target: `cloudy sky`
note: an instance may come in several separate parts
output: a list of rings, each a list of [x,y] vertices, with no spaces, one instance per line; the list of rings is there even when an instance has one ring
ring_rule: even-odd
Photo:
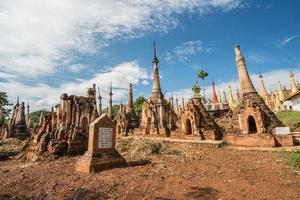
[[[84,95],[88,87],[95,83],[100,87],[106,103],[109,83],[111,80],[114,88],[114,102],[119,103],[122,99],[125,103],[128,84],[133,83],[135,97],[142,96],[148,97],[151,91],[151,76],[153,52],[152,44],[155,39],[157,45],[162,88],[164,93],[169,94],[173,91],[174,95],[189,97],[191,87],[195,80],[197,71],[202,68],[210,73],[205,84],[210,85],[213,78],[216,82],[218,90],[222,91],[227,88],[228,82],[237,88],[237,73],[234,58],[233,46],[239,42],[253,80],[257,86],[257,77],[260,71],[264,76],[268,90],[275,89],[278,80],[288,85],[288,73],[292,70],[300,80],[300,26],[298,26],[300,17],[300,2],[293,0],[280,1],[240,0],[82,0],[1,0],[0,7],[0,90],[7,92],[11,101],[15,101],[18,95],[24,102],[28,97],[33,109],[44,108],[48,109],[59,102],[59,97],[61,93]]]

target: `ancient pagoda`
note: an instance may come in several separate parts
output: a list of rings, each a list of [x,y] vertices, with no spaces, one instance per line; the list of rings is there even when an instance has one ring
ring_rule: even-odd
[[[133,103],[133,94],[132,85],[130,82],[128,92],[128,101],[127,106],[124,107],[121,102],[120,108],[115,120],[116,122],[116,129],[118,134],[125,132],[126,137],[131,130],[132,134],[134,130],[139,127],[139,119],[135,111],[135,109]]]
[[[159,134],[161,132],[169,132],[169,130],[174,130],[176,127],[176,115],[175,111],[172,107],[171,103],[165,99],[161,89],[159,74],[159,70],[158,66],[159,60],[157,57],[157,53],[155,43],[154,44],[154,55],[152,63],[153,65],[153,80],[152,91],[151,95],[148,100],[143,104],[142,111],[141,128],[144,133],[148,134],[151,132]]]
[[[240,105],[238,109],[240,125],[242,132],[247,134],[252,133],[259,133],[257,134],[266,133],[272,133],[275,127],[282,127],[283,125],[281,121],[277,117],[266,104],[262,97],[259,95],[254,87],[249,75],[246,65],[244,57],[240,50],[240,46],[236,45],[234,49],[235,51],[236,61],[238,73],[239,81],[240,85],[241,99],[242,104]]]
[[[191,134],[195,135],[199,135],[202,140],[209,139],[217,140],[222,139],[223,135],[221,131],[221,129],[214,120],[203,104],[201,98],[200,93],[200,89],[197,80],[192,88],[193,94],[194,92],[193,98],[189,99],[188,103],[186,107],[181,113],[180,117],[181,121],[181,130],[183,134],[187,135]]]

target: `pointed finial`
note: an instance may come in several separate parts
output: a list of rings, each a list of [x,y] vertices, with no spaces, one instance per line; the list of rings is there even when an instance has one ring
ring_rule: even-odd
[[[112,90],[112,81],[110,81],[110,85],[109,92],[110,90],[109,95],[113,95]]]
[[[155,41],[153,42],[154,54],[153,63],[158,63],[159,61],[157,57],[156,46]]]

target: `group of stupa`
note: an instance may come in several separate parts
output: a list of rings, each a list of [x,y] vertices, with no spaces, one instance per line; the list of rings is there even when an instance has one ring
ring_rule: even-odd
[[[106,113],[114,122],[118,135],[137,135],[141,136],[146,135],[165,137],[191,137],[201,140],[226,140],[233,144],[256,146],[288,146],[293,145],[293,135],[287,132],[282,131],[284,126],[276,116],[273,111],[282,106],[282,100],[291,94],[299,91],[299,86],[293,74],[290,75],[291,89],[288,90],[279,85],[277,92],[271,93],[267,92],[262,75],[259,76],[260,84],[259,94],[253,85],[249,75],[244,57],[241,52],[239,45],[234,46],[235,56],[240,86],[235,99],[230,85],[228,93],[218,91],[213,81],[212,86],[212,94],[210,100],[204,99],[200,92],[200,87],[196,81],[192,87],[193,95],[186,101],[182,97],[181,106],[177,97],[165,98],[160,84],[159,67],[159,62],[155,45],[154,45],[152,94],[143,104],[141,115],[137,114],[134,107],[133,92],[132,84],[129,84],[127,105],[120,105],[118,114],[113,119],[113,92],[111,83],[109,91],[109,104]],[[97,92],[95,83],[87,92],[86,96],[81,96],[62,94],[60,102],[49,114],[42,114],[38,127],[31,127],[29,116],[29,105],[27,105],[27,113],[25,113],[25,104],[17,102],[13,109],[13,113],[9,122],[5,122],[2,112],[0,114],[0,138],[16,137],[21,139],[29,138],[30,144],[28,151],[29,155],[49,153],[54,154],[72,154],[86,151],[88,138],[89,125],[103,113],[102,100],[99,88]]]

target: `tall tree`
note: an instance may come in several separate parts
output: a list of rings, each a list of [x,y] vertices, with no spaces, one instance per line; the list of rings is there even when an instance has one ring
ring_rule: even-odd
[[[198,73],[198,78],[201,78],[202,80],[202,84],[203,98],[205,101],[205,90],[204,83],[204,79],[209,75],[208,72],[207,72],[204,70],[200,70]]]
[[[38,126],[41,114],[43,112],[44,115],[46,115],[50,113],[51,112],[44,110],[46,109],[41,109],[30,113],[29,116],[30,119],[33,126],[34,127]]]
[[[5,118],[7,118],[9,115],[11,111],[12,110],[8,107],[12,105],[13,104],[9,103],[7,93],[5,92],[0,92],[0,108],[3,112]]]
[[[138,116],[140,116],[142,112],[142,107],[143,103],[147,100],[142,96],[140,96],[135,100],[134,105],[135,111],[137,112]]]

